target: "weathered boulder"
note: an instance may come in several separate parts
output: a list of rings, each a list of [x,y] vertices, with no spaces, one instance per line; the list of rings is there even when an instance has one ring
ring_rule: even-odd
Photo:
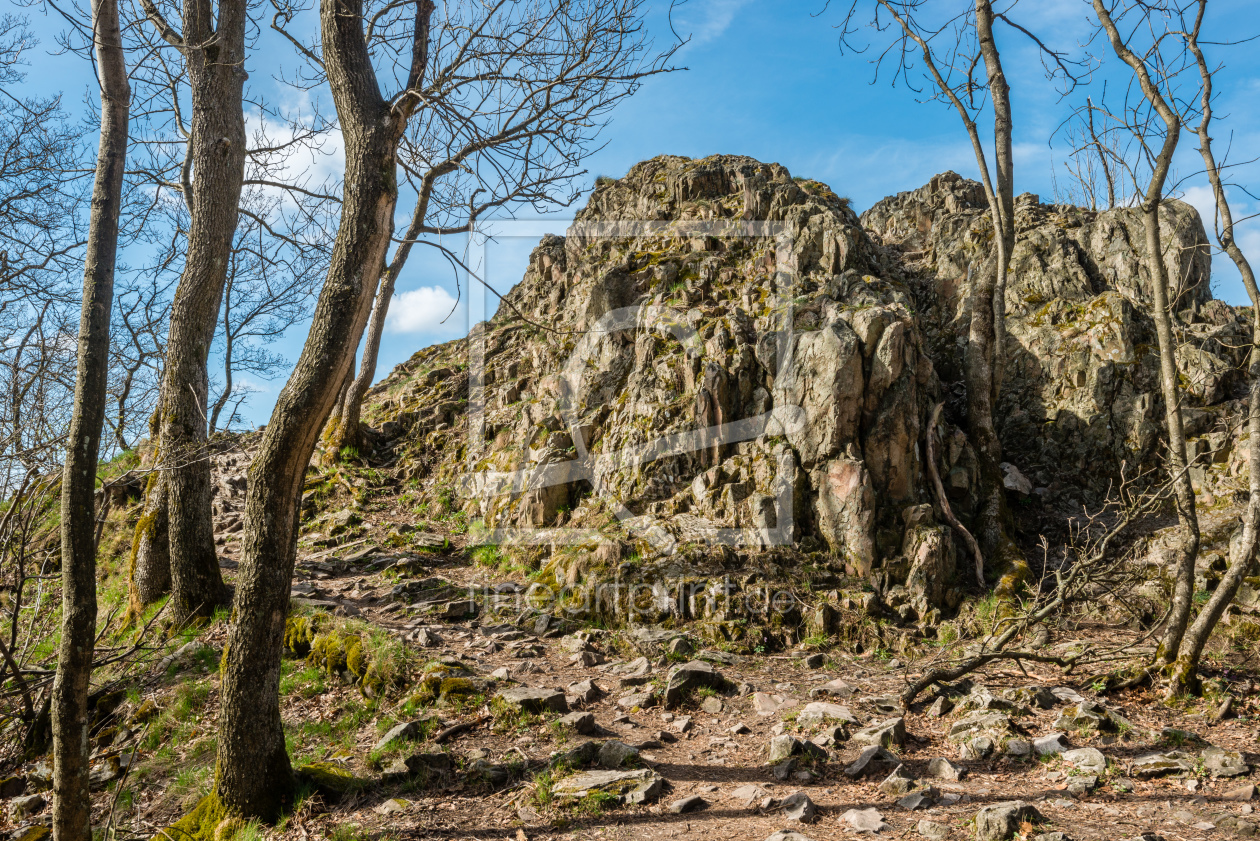
[[[975,820],[975,838],[979,841],[1009,841],[1019,830],[1023,822],[1038,823],[1043,820],[1041,814],[1032,806],[1022,801],[1013,801],[984,807],[977,814]]]
[[[581,799],[596,793],[611,795],[624,804],[642,804],[654,802],[664,790],[664,779],[650,768],[630,771],[600,770],[583,772],[561,779],[552,786],[552,794],[561,801]]]

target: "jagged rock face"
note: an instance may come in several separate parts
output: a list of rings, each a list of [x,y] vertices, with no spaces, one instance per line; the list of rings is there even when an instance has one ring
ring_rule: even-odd
[[[651,585],[629,598],[655,622],[670,618],[731,618],[729,596],[788,555],[825,551],[851,574],[875,576],[887,606],[922,619],[957,604],[964,576],[954,535],[937,520],[921,443],[933,405],[945,399],[957,424],[964,418],[961,362],[972,275],[985,260],[993,238],[979,185],[946,172],[921,189],[884,200],[859,219],[826,185],[793,179],[783,167],[732,155],[691,160],[666,156],[643,162],[618,181],[602,180],[565,237],[547,236],[534,251],[524,278],[468,340],[420,352],[374,389],[366,416],[390,440],[422,443],[408,476],[436,487],[459,488],[466,512],[502,539],[543,546],[553,559],[543,578],[571,588],[630,568]],[[1065,495],[1103,488],[1125,458],[1151,459],[1162,422],[1155,342],[1143,269],[1141,219],[1131,208],[1100,213],[1043,205],[1024,195],[1017,202],[1018,239],[1008,286],[1007,366],[998,421],[1007,456],[1039,489]],[[1210,299],[1205,235],[1191,207],[1171,201],[1163,212],[1169,267],[1178,287],[1179,331],[1195,340],[1182,352],[1188,396],[1210,404],[1230,390],[1247,333],[1232,308]],[[939,430],[942,480],[956,510],[966,520],[972,512],[976,459],[963,431],[946,421]],[[743,581],[672,593],[662,580],[741,569]]]
[[[915,563],[939,583],[952,574],[951,541],[931,516],[919,446],[926,411],[939,388],[906,287],[876,275],[880,255],[845,202],[816,182],[796,182],[783,167],[720,155],[700,161],[665,156],[636,166],[624,179],[598,188],[566,238],[547,237],[532,254],[528,271],[486,330],[488,445],[474,449],[474,458],[502,476],[510,473],[520,494],[494,494],[492,481],[473,487],[488,527],[535,527],[588,521],[599,504],[660,551],[691,542],[762,544],[816,536],[860,575],[913,548],[900,577]],[[745,235],[744,221],[767,228],[767,235]],[[564,471],[578,479],[566,485],[547,484]],[[564,515],[589,490],[591,503]]]
[[[1042,204],[1026,193],[1016,199],[1016,237],[1006,295],[1007,331],[1006,366],[997,418],[1005,455],[1042,487],[1078,485],[1091,502],[1117,477],[1121,463],[1153,465],[1163,418],[1144,229],[1140,211],[1132,207],[1095,212],[1073,207]],[[918,295],[926,341],[942,379],[951,384],[953,417],[960,417],[963,392],[961,362],[970,305],[971,279],[989,254],[994,233],[981,185],[946,172],[923,187],[879,202],[862,216],[863,225],[900,261]],[[1232,308],[1210,298],[1210,246],[1196,210],[1180,201],[1167,201],[1160,210],[1161,232],[1182,347],[1178,354],[1188,406],[1208,406],[1227,398],[1238,381],[1249,330]]]

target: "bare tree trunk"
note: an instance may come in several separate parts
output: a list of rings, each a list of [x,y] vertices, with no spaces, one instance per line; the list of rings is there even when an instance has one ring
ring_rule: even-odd
[[[987,71],[990,97],[994,111],[995,179],[994,225],[996,233],[997,267],[995,284],[992,291],[993,325],[991,404],[996,407],[1004,374],[1006,333],[1005,324],[1005,292],[1010,261],[1015,242],[1013,191],[1013,121],[1010,98],[1010,88],[1005,76],[993,33],[994,14],[990,0],[976,0],[977,40]]]
[[[232,623],[222,664],[220,729],[215,792],[226,810],[246,816],[273,820],[292,793],[292,773],[280,716],[278,690],[284,624],[288,610],[302,485],[317,439],[353,361],[392,236],[393,215],[397,199],[396,158],[398,145],[416,99],[405,92],[392,104],[381,95],[365,39],[362,0],[321,0],[321,30],[325,67],[345,140],[345,199],[329,270],[303,351],[275,407],[250,470],[241,561]],[[417,2],[409,91],[418,89],[427,60],[432,1]]]
[[[1252,303],[1253,335],[1249,370],[1250,382],[1248,430],[1249,434],[1249,502],[1242,521],[1241,542],[1231,547],[1230,567],[1182,640],[1170,675],[1168,694],[1173,697],[1188,692],[1199,693],[1200,685],[1197,674],[1202,653],[1213,631],[1236,594],[1255,558],[1260,537],[1260,293],[1251,264],[1235,240],[1232,213],[1212,148],[1210,125],[1212,118],[1213,74],[1197,41],[1206,7],[1206,0],[1200,0],[1195,24],[1187,37],[1187,44],[1196,61],[1202,84],[1202,110],[1197,132],[1200,143],[1200,153],[1213,190],[1217,216],[1215,228],[1218,242],[1239,270],[1245,288]]]
[[[1004,295],[1007,268],[1014,241],[1013,214],[1013,157],[1011,151],[1011,116],[1009,90],[992,33],[994,15],[989,0],[976,0],[977,33],[988,76],[994,87],[995,117],[994,128],[997,151],[997,181],[991,178],[987,159],[975,121],[936,65],[930,45],[888,0],[877,0],[921,49],[924,63],[941,94],[955,107],[969,135],[993,221],[996,246],[992,267],[983,262],[972,283],[967,347],[964,353],[968,433],[977,451],[979,463],[979,501],[974,532],[986,559],[1020,561],[1020,552],[1007,534],[1008,516],[1001,468],[1001,446],[994,420],[995,401],[1000,391],[1000,362],[1005,341],[1005,312]]]
[[[1117,57],[1130,67],[1139,82],[1142,93],[1164,123],[1165,131],[1162,146],[1154,160],[1151,178],[1141,204],[1144,225],[1147,268],[1151,279],[1154,315],[1160,355],[1160,376],[1165,408],[1168,443],[1168,470],[1174,481],[1174,496],[1182,535],[1177,551],[1173,599],[1157,656],[1160,665],[1168,666],[1175,660],[1193,608],[1194,567],[1199,547],[1200,535],[1194,494],[1187,467],[1187,450],[1181,408],[1176,357],[1176,344],[1169,298],[1169,285],[1159,226],[1159,212],[1164,187],[1179,138],[1181,121],[1153,81],[1144,61],[1130,49],[1111,17],[1104,0],[1092,0],[1093,7]]]
[[[165,36],[178,40],[188,69],[193,109],[189,142],[193,171],[190,194],[185,196],[190,212],[187,260],[173,303],[160,403],[159,448],[166,474],[172,619],[177,624],[209,615],[227,599],[215,549],[211,505],[211,467],[207,447],[208,359],[229,264],[243,181],[246,144],[242,100],[246,74],[243,66],[247,5],[243,0],[224,0],[216,7],[208,0],[194,0],[184,6],[184,36]],[[137,567],[160,559],[160,553],[137,554]]]
[[[94,495],[100,440],[106,409],[111,310],[129,126],[130,91],[116,0],[92,0],[92,23],[101,97],[100,136],[85,264],[74,408],[68,436],[61,501],[63,602],[61,638],[51,700],[54,768],[53,833],[55,841],[91,841],[91,805],[89,787],[89,715],[87,704],[96,629],[96,604]]]

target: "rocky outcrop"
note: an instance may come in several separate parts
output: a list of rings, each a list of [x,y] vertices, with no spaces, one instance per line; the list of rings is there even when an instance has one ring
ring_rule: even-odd
[[[1006,295],[1007,326],[1006,363],[998,419],[1005,457],[1029,477],[1045,499],[1060,497],[1096,504],[1126,460],[1131,468],[1153,465],[1163,419],[1142,218],[1137,208],[1120,208],[1099,212],[1069,206],[1041,204],[1033,194],[1016,197],[1017,234]],[[950,384],[952,417],[962,418],[961,361],[970,304],[971,278],[988,255],[993,230],[980,184],[944,172],[922,188],[881,201],[861,216],[864,226],[889,250],[888,260],[905,273],[919,303],[926,343],[942,379]],[[1249,328],[1232,308],[1210,297],[1210,246],[1196,210],[1174,199],[1161,207],[1161,229],[1182,347],[1178,355],[1189,408],[1221,404],[1238,387]],[[1207,434],[1215,421],[1204,413],[1191,411],[1191,435]]]
[[[545,236],[492,321],[476,326],[468,340],[422,351],[376,386],[365,418],[380,427],[381,452],[465,513],[485,540],[519,546],[541,570],[538,582],[563,591],[572,609],[615,613],[633,610],[649,621],[697,620],[731,627],[774,596],[769,581],[804,563],[873,584],[881,608],[901,619],[927,619],[958,604],[964,577],[955,536],[942,524],[923,460],[925,428],[937,401],[948,404],[938,434],[941,476],[954,509],[968,521],[977,463],[962,427],[965,394],[960,367],[972,277],[988,256],[992,234],[979,185],[947,172],[920,189],[883,200],[860,218],[828,187],[749,158],[719,155],[698,161],[665,155],[636,165],[622,180],[602,180],[565,237]],[[1010,493],[1031,503],[1092,502],[1125,462],[1151,464],[1162,423],[1154,336],[1142,264],[1141,220],[1132,208],[1100,212],[1044,204],[1026,194],[1017,201],[1018,236],[1009,283],[1005,377],[999,415]],[[1177,279],[1178,328],[1188,341],[1181,355],[1187,400],[1213,405],[1232,393],[1246,333],[1234,310],[1210,298],[1207,241],[1193,208],[1169,201],[1163,214],[1170,274]],[[1191,424],[1193,434],[1208,434],[1216,417],[1209,411]],[[817,609],[807,618],[825,631],[835,612]],[[635,587],[601,590],[624,579]]]

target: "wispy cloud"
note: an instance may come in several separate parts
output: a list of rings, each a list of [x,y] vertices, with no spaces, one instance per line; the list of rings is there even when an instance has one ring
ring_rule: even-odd
[[[445,288],[431,286],[425,286],[397,294],[390,306],[385,327],[391,333],[457,332],[462,326],[461,312],[456,311],[457,301]]]
[[[717,39],[729,28],[738,12],[750,3],[750,0],[691,0],[684,5],[679,6],[674,13],[675,29],[684,37],[691,36],[691,44],[698,45]]]

